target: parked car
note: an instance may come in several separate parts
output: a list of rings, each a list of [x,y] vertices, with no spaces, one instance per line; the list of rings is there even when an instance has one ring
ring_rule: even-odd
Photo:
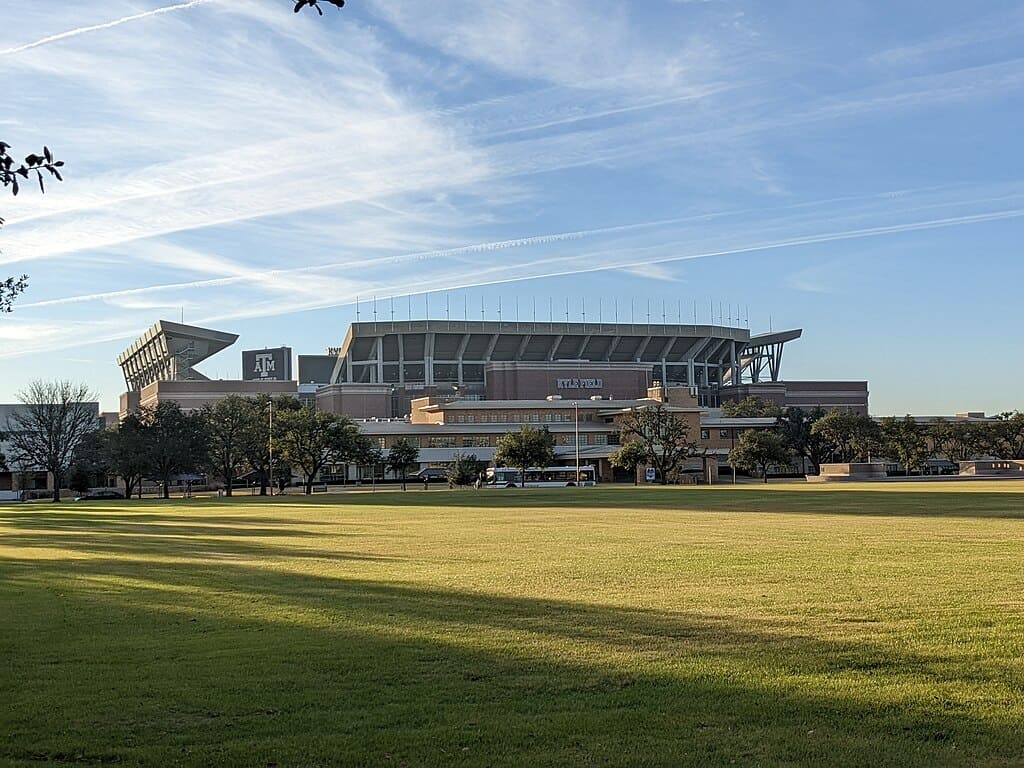
[[[97,490],[91,491],[81,496],[75,498],[75,501],[88,500],[119,499],[124,499],[124,493],[114,489],[99,489]]]
[[[444,468],[424,468],[419,471],[413,476],[421,481],[425,480],[432,481],[446,481],[448,476],[448,470]]]

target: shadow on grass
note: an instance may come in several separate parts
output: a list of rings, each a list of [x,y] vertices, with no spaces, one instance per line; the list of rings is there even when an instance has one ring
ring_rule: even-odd
[[[900,766],[1005,763],[1024,755],[1024,736],[1006,708],[1022,681],[1008,679],[1000,665],[984,667],[963,656],[900,652],[859,637],[845,641],[803,636],[773,622],[635,609],[276,571],[234,563],[173,563],[100,557],[62,561],[0,558],[0,607],[13,620],[0,623],[0,643],[8,662],[0,672],[0,756],[12,762],[269,765],[427,765],[756,764]],[[95,554],[95,541],[62,534],[48,545]],[[129,539],[137,557],[152,554],[146,539]]]
[[[922,491],[882,488],[875,490],[837,488],[786,490],[747,486],[739,488],[713,487],[667,487],[661,488],[618,486],[581,489],[520,489],[412,491],[379,491],[375,493],[346,493],[304,497],[274,497],[271,503],[289,502],[317,506],[473,507],[487,509],[542,508],[579,509],[605,508],[616,511],[645,510],[678,510],[720,512],[779,512],[801,514],[842,514],[880,516],[936,516],[941,517],[1024,518],[1024,484],[1001,491],[973,491],[969,487]]]
[[[337,523],[331,523],[332,547],[314,548],[293,546],[269,541],[316,537],[320,532],[301,520],[267,517],[199,515],[176,516],[170,511],[159,514],[136,514],[130,509],[121,514],[102,515],[92,511],[89,515],[49,511],[30,514],[21,510],[17,513],[0,513],[0,543],[13,547],[36,548],[54,548],[93,554],[199,559],[215,556],[235,558],[298,558],[332,560],[395,560],[399,558],[344,550],[334,546],[339,538],[360,538],[360,533],[337,533]]]

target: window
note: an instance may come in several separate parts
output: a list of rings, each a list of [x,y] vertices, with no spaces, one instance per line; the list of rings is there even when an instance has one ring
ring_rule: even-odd
[[[706,429],[700,429],[700,438],[703,440],[708,440],[710,437],[710,430]]]
[[[727,429],[720,429],[719,431],[719,435],[721,439],[728,439],[729,437],[729,430]]]
[[[433,436],[429,438],[429,448],[455,448],[455,436]]]
[[[490,443],[489,437],[485,436],[464,436],[462,442],[464,447],[489,447]]]
[[[544,413],[544,421],[547,422],[551,422],[552,420],[552,414],[548,413]]]
[[[598,434],[593,436],[593,441],[595,445],[608,445],[608,435],[604,434]]]

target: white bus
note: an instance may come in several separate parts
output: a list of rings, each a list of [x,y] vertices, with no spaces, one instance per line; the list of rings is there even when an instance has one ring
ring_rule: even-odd
[[[578,468],[578,483],[577,479],[577,466],[530,467],[525,471],[525,487],[559,487],[594,486],[596,482],[596,471],[594,465],[583,465]],[[519,469],[508,467],[497,468],[489,467],[486,473],[486,486],[491,487],[517,488],[523,480]]]

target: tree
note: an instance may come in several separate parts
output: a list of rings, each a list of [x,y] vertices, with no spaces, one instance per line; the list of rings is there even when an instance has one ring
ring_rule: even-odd
[[[18,277],[9,277],[0,281],[0,313],[10,313],[13,307],[13,303],[17,296],[23,292],[27,286],[28,275],[23,274]]]
[[[347,418],[319,411],[307,404],[295,410],[287,410],[276,419],[275,432],[275,442],[283,459],[303,472],[305,479],[305,494],[311,494],[314,479],[330,461],[347,459],[351,454],[354,440],[355,425]]]
[[[138,414],[133,413],[126,416],[116,428],[108,433],[106,444],[107,457],[111,472],[121,477],[124,482],[126,498],[131,498],[133,491],[138,490],[141,497],[141,481],[150,471],[150,457],[147,449],[146,430]]]
[[[622,446],[609,457],[610,464],[633,474],[634,485],[638,485],[637,469],[647,461],[648,455],[645,448],[637,441],[631,441]]]
[[[868,459],[881,447],[881,432],[879,426],[869,416],[832,411],[816,421],[811,430],[813,435],[821,436],[832,448],[832,458],[841,462],[849,462]]]
[[[248,442],[251,440],[250,433],[255,426],[254,409],[248,399],[235,395],[231,395],[202,410],[209,443],[208,464],[214,475],[224,481],[226,495],[231,497],[234,481],[239,475],[243,474],[248,466],[247,453]]]
[[[63,180],[59,169],[64,165],[63,161],[55,160],[50,149],[44,145],[41,156],[33,153],[26,156],[20,164],[16,164],[13,156],[9,154],[11,146],[5,142],[0,141],[0,182],[4,188],[11,188],[13,195],[17,195],[20,190],[19,176],[23,181],[35,173],[41,191],[45,191],[43,171],[58,179]],[[0,313],[11,313],[14,300],[27,288],[28,276],[24,274],[18,277],[9,277],[0,281]],[[4,222],[0,217],[0,227]]]
[[[406,438],[400,437],[394,441],[388,453],[386,463],[390,471],[401,478],[402,490],[406,490],[407,474],[418,466],[419,449]]]
[[[338,462],[355,464],[358,470],[369,466],[375,483],[377,467],[384,463],[385,459],[383,452],[369,436],[360,433],[355,425],[351,424],[339,446],[335,451],[333,459]],[[359,478],[363,474],[359,472]]]
[[[1001,458],[1012,459],[1019,459],[1024,458],[1024,412],[1017,411],[1000,413],[997,417],[997,421],[990,423],[990,427],[994,434],[994,442],[998,449],[997,453]]]
[[[53,477],[53,502],[59,502],[61,489],[74,454],[83,440],[99,426],[95,397],[86,385],[63,380],[49,382],[36,380],[17,396],[23,405],[7,419],[6,436],[11,449],[11,461],[24,469],[36,467],[47,470]]]
[[[460,487],[474,484],[486,467],[486,463],[479,460],[475,454],[466,454],[458,453],[448,465],[447,472],[447,478],[450,485]]]
[[[746,432],[742,435],[738,445],[729,452],[729,463],[736,467],[761,474],[766,484],[768,467],[788,464],[791,459],[791,455],[782,436],[775,432],[766,430],[752,430]]]
[[[721,412],[724,417],[737,418],[778,417],[783,413],[780,408],[772,402],[760,397],[751,395],[738,402],[732,402],[726,401],[721,403]]]
[[[823,434],[814,432],[813,425],[827,414],[822,408],[816,408],[809,412],[797,407],[787,407],[779,418],[777,428],[787,447],[797,456],[809,461],[815,474],[820,473],[820,465],[828,458],[834,447]]]
[[[522,425],[519,431],[507,433],[498,438],[494,458],[496,464],[513,467],[520,470],[522,487],[525,487],[525,470],[532,466],[549,466],[554,459],[553,438],[548,429],[538,429],[528,425]]]
[[[267,488],[273,483],[274,475],[290,477],[290,469],[285,468],[280,451],[277,446],[279,437],[283,434],[280,426],[282,416],[289,412],[299,410],[302,406],[296,397],[283,395],[273,398],[267,395],[260,395],[254,398],[246,398],[249,425],[244,435],[244,451],[246,462],[259,479],[261,496],[267,495]],[[273,436],[271,433],[272,421],[277,422],[273,426]]]
[[[626,442],[635,442],[639,443],[649,465],[655,468],[659,475],[660,483],[664,485],[668,483],[669,478],[697,448],[688,438],[689,425],[661,402],[653,406],[647,406],[635,409],[625,416],[621,424],[621,434],[626,438]]]
[[[83,493],[87,492],[92,488],[106,483],[106,478],[111,472],[108,446],[110,433],[104,430],[97,429],[84,437],[75,450],[70,469],[68,486],[73,490]]]
[[[915,470],[919,470],[934,453],[928,444],[927,429],[913,419],[909,414],[902,419],[887,417],[882,420],[881,426],[882,446],[883,450],[889,457],[897,460],[909,475]]]
[[[139,415],[142,426],[143,443],[149,471],[161,482],[163,499],[169,498],[169,483],[173,476],[197,472],[208,460],[208,438],[205,422],[201,413],[192,414],[184,413],[176,402],[167,401],[142,409]]]

